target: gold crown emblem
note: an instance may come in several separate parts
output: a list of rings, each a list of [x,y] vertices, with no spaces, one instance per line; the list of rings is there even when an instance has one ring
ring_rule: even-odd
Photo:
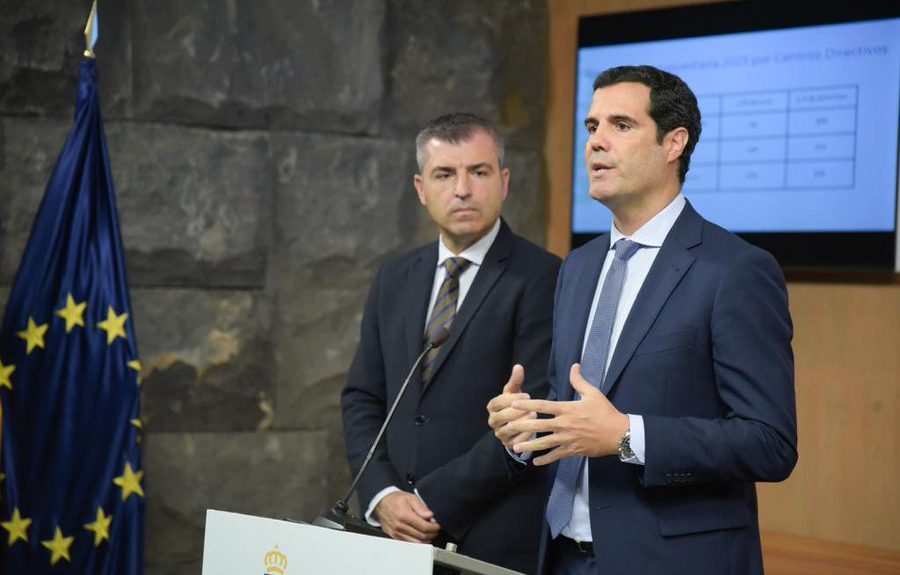
[[[276,545],[274,549],[266,554],[264,558],[265,568],[266,566],[265,575],[285,575],[287,570],[288,561],[286,555],[280,552],[277,545]]]

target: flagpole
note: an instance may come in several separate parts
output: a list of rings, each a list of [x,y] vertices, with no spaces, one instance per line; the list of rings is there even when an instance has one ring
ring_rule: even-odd
[[[75,93],[76,106],[71,128],[49,178],[13,283],[0,327],[0,395],[3,411],[3,472],[0,508],[0,573],[46,575],[53,573],[144,575],[145,494],[139,430],[130,420],[140,418],[139,360],[111,167],[103,127],[94,51],[99,29],[99,9],[95,1],[83,27],[86,41]]]
[[[97,0],[94,0],[92,6],[84,31],[86,46],[84,53],[85,58],[94,59],[95,55],[93,49],[98,36],[97,15]]]

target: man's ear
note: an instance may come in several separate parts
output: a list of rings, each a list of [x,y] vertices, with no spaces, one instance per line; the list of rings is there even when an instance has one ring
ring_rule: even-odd
[[[415,188],[420,202],[423,206],[426,206],[426,200],[424,190],[424,184],[421,174],[415,174],[413,179]]]
[[[508,194],[508,189],[510,178],[510,172],[508,168],[502,168],[500,173],[502,182],[502,198],[505,200]]]
[[[677,127],[669,132],[665,138],[667,145],[667,162],[673,162],[680,158],[689,140],[689,135],[685,127]]]

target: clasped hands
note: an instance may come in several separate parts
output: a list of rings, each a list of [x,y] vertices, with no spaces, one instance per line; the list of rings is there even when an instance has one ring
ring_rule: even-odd
[[[404,541],[418,543],[431,543],[440,532],[440,526],[434,519],[434,514],[416,494],[400,491],[396,491],[385,496],[376,506],[373,514],[380,523],[382,530],[392,538]]]
[[[517,453],[536,452],[546,452],[533,460],[534,465],[546,465],[565,457],[576,455],[595,457],[617,454],[620,440],[630,426],[628,416],[618,411],[602,392],[582,377],[580,364],[572,364],[569,380],[574,391],[582,397],[572,401],[552,401],[531,399],[528,394],[521,392],[525,374],[522,365],[515,365],[502,393],[487,403],[488,423],[497,438],[503,445]]]

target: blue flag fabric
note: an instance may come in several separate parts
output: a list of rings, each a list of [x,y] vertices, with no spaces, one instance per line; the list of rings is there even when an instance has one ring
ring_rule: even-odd
[[[9,297],[0,333],[0,400],[2,404],[2,483],[0,487],[0,572],[7,574],[74,574],[135,575],[143,572],[144,507],[143,474],[140,453],[140,370],[111,173],[102,123],[94,60],[82,62],[74,124],[51,176]]]

